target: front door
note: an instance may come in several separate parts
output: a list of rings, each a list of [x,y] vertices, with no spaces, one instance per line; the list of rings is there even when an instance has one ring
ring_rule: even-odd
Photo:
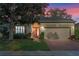
[[[39,28],[38,27],[34,27],[32,33],[33,37],[35,38],[39,38]]]
[[[38,23],[34,23],[32,26],[32,38],[39,38],[40,34],[40,25]]]

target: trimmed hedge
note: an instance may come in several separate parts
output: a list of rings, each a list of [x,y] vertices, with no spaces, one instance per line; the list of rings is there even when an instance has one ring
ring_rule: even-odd
[[[16,33],[18,34],[14,34],[14,39],[24,39],[32,37],[31,36],[31,34],[30,33],[26,34],[20,33]]]

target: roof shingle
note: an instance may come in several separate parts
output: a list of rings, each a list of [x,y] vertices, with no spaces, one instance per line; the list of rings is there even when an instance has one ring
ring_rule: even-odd
[[[41,23],[74,23],[75,21],[71,19],[53,19],[53,17],[46,17],[40,16],[42,17],[38,17],[40,18],[39,21]]]

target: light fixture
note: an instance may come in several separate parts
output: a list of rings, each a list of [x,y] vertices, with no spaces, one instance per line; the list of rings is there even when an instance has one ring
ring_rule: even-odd
[[[74,30],[74,26],[70,27]]]
[[[45,30],[44,26],[42,26],[40,27],[41,31],[42,32],[46,31]]]

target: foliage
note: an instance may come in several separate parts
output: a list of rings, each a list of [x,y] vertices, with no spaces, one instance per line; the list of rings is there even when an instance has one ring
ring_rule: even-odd
[[[4,25],[4,23],[9,23],[10,25],[9,29],[10,31],[9,30],[10,37],[9,35],[9,40],[13,40],[13,29],[14,25],[18,23],[22,24],[26,24],[25,23],[29,26],[30,22],[31,24],[34,19],[36,15],[37,17],[40,13],[40,15],[43,14],[42,11],[43,8],[47,6],[47,4],[37,3],[39,4],[35,3],[19,3],[21,4],[17,3],[1,3],[0,6],[0,20],[1,18],[0,23],[1,21]]]
[[[61,9],[55,8],[57,9],[51,9],[50,11],[52,15],[53,18],[56,19],[72,19],[71,16],[72,15],[67,14],[66,9]]]
[[[27,33],[26,35],[29,39],[31,37],[31,33]]]
[[[75,35],[71,35],[68,39],[72,40],[76,40],[77,39]]]
[[[78,40],[79,40],[79,29],[75,29],[75,35]]]
[[[40,40],[44,40],[44,32],[41,32],[40,35]]]
[[[0,45],[0,50],[3,51],[40,51],[38,50],[44,51],[48,51],[49,50],[47,45],[46,42],[42,41],[38,42],[34,41],[29,38],[29,39],[16,40],[8,41],[0,41],[1,42]]]
[[[30,21],[31,23],[34,17],[35,16],[39,14],[42,14],[42,9],[47,6],[47,4],[37,3],[39,4],[35,3],[27,3],[23,4],[25,3],[18,4],[20,3],[15,3],[11,4],[13,3],[9,4],[11,3],[5,3],[7,4],[2,3],[1,5],[0,3],[0,16],[1,20],[3,20],[5,22],[10,22],[14,21],[16,23],[17,22],[24,23],[28,23],[29,25]]]
[[[16,33],[18,34],[14,34],[14,39],[23,39],[30,38],[31,37],[31,33],[26,34],[22,33]]]
[[[79,36],[79,29],[75,29],[75,33],[78,38]]]
[[[22,39],[26,38],[26,35],[21,33],[16,33],[18,34],[14,34],[14,39]]]
[[[69,38],[69,39],[74,40],[79,40],[79,29],[77,28],[75,28],[75,35],[71,35]]]

